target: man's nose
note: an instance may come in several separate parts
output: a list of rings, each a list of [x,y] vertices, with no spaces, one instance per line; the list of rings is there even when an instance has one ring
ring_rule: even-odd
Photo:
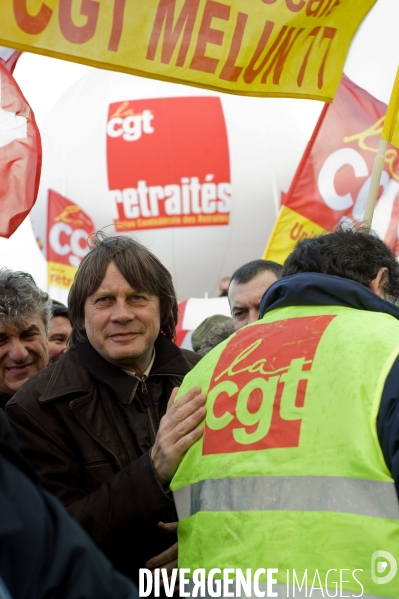
[[[259,309],[257,309],[253,308],[249,310],[249,316],[247,324],[249,324],[258,320],[259,318]]]
[[[28,356],[28,351],[25,346],[23,342],[18,338],[14,338],[9,341],[9,349],[8,354],[9,358],[16,362],[23,362]]]
[[[130,308],[125,301],[122,300],[115,303],[113,307],[111,318],[112,321],[121,322],[125,322],[132,319],[134,316]]]

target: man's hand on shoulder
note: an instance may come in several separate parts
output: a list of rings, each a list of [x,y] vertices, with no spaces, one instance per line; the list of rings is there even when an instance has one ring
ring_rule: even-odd
[[[178,387],[174,389],[169,400],[166,415],[162,418],[154,445],[151,451],[151,456],[154,467],[161,484],[166,485],[170,483],[184,454],[203,434],[203,429],[199,425],[205,417],[206,411],[204,406],[206,398],[199,387],[194,387],[181,396],[175,403],[174,399],[178,391]]]

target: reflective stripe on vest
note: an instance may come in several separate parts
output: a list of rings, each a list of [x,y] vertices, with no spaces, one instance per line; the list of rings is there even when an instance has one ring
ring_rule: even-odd
[[[303,511],[341,512],[394,520],[399,520],[399,503],[394,483],[341,477],[305,476],[263,476],[225,479],[209,479],[175,490],[174,496],[180,521],[201,511],[216,512],[284,510]]]

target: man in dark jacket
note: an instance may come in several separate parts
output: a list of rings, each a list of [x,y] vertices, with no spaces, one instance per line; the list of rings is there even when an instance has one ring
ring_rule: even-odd
[[[117,573],[88,536],[69,515],[55,497],[41,488],[37,476],[29,466],[11,446],[3,441],[5,432],[8,428],[4,412],[0,408],[0,516],[0,596],[4,599],[41,599],[45,597],[56,597],[66,599],[138,599],[138,593],[131,581]]]
[[[137,581],[138,569],[160,554],[149,566],[166,566],[177,558],[175,539],[159,522],[172,523],[177,519],[168,485],[185,451],[203,433],[199,424],[204,416],[205,397],[196,387],[174,404],[175,389],[199,358],[195,353],[180,350],[172,341],[177,320],[177,302],[170,274],[152,253],[128,236],[108,237],[97,235],[90,251],[81,263],[69,296],[69,314],[73,327],[71,348],[56,362],[33,378],[8,404],[7,413],[19,437],[21,450],[37,471],[44,486],[58,497],[110,558],[116,568]]]

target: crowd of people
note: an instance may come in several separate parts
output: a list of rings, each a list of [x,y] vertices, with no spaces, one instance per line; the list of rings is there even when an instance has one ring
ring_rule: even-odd
[[[295,532],[295,553],[303,551],[299,540],[307,520],[298,516],[299,512],[353,514],[347,534],[337,519],[345,554],[355,551],[350,537],[352,528],[368,549],[381,542],[395,555],[399,532],[399,384],[399,266],[392,251],[375,235],[342,227],[335,232],[300,241],[284,265],[258,259],[237,269],[221,291],[227,294],[233,319],[211,318],[193,338],[194,351],[180,349],[174,342],[178,305],[171,275],[156,256],[130,236],[95,235],[78,269],[65,307],[37,287],[30,274],[3,269],[0,273],[0,407],[0,467],[3,522],[0,532],[0,594],[14,598],[55,597],[106,599],[136,597],[139,568],[207,567],[214,560],[220,568],[232,538],[241,539],[228,551],[230,567],[240,567],[243,552],[261,534],[264,548],[254,561],[262,564],[271,554],[283,564],[280,545],[272,531],[272,510],[279,510]],[[316,493],[319,506],[308,508],[306,485],[291,493],[297,502],[279,505],[269,483],[291,485],[293,476],[338,479],[384,482],[383,499],[391,511],[376,508],[371,491],[368,512],[362,513],[364,486],[354,484],[347,505],[343,499],[338,509],[332,485],[324,484]],[[280,420],[265,422],[270,382],[279,375],[287,390],[280,398]],[[242,481],[240,502],[234,492],[207,493],[207,482]],[[240,388],[256,383],[264,395],[257,412],[248,411],[251,390],[242,401]],[[317,548],[329,527],[320,515],[311,534]],[[253,515],[251,534],[243,533],[237,506]],[[229,518],[230,540],[214,544],[215,531],[225,528]],[[219,396],[214,390],[214,372],[224,363],[223,375]],[[211,533],[201,518],[208,512],[218,512]],[[254,476],[265,482],[261,495],[250,491]],[[177,538],[178,515],[187,519],[183,539]],[[194,493],[201,482],[201,494],[187,503],[187,488]],[[397,519],[387,532],[378,520]],[[225,414],[213,410],[221,395]],[[243,451],[251,481],[242,473]],[[228,455],[228,461],[211,461],[209,456]],[[236,423],[231,439],[226,432],[231,420]],[[301,422],[285,433],[285,422]],[[308,425],[311,409],[320,416]],[[290,493],[281,486],[280,497]]]

